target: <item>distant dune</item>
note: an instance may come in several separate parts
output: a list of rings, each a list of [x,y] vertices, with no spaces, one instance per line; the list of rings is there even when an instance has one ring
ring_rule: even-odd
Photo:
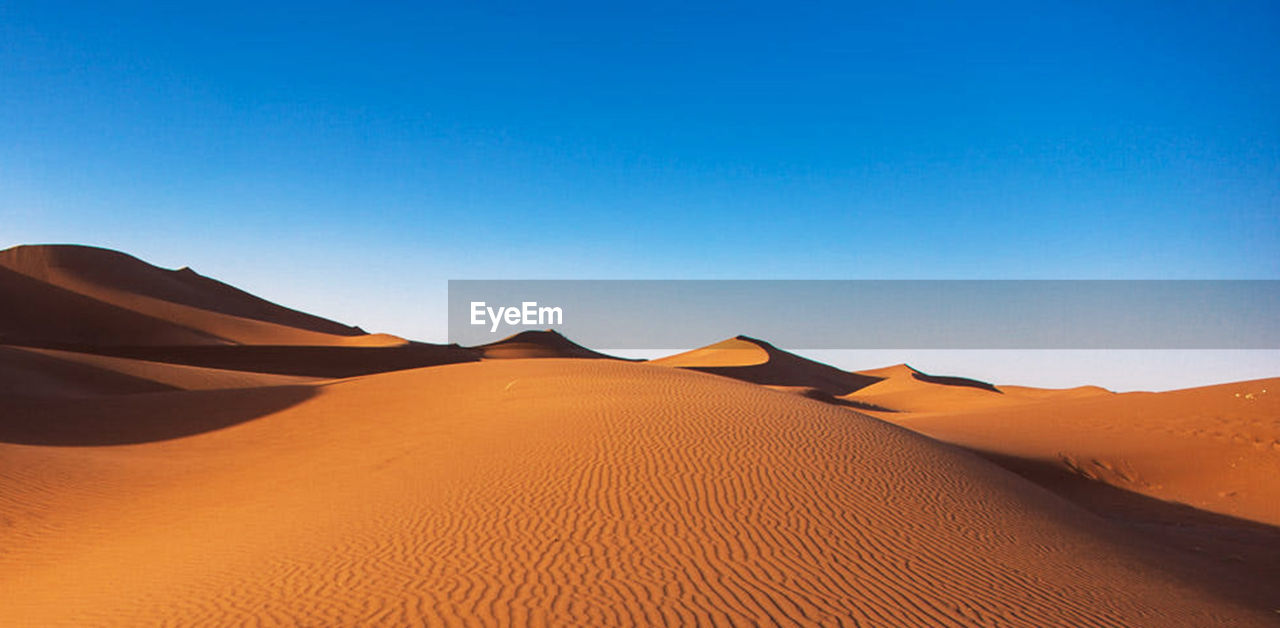
[[[901,412],[953,412],[961,409],[1020,406],[1026,403],[1051,399],[1061,399],[1112,394],[1104,389],[1092,386],[1069,389],[1044,389],[1014,386],[995,386],[988,383],[962,377],[929,375],[904,364],[858,372],[864,375],[880,378],[876,383],[845,396],[843,399],[871,404]]]
[[[650,361],[654,364],[696,370],[768,386],[811,388],[833,396],[846,395],[881,380],[877,377],[848,372],[780,350],[764,341],[744,336],[738,336],[703,348]]]
[[[0,429],[0,626],[241,625],[488,625],[1275,626],[1280,565],[1280,408],[1277,378],[1172,392],[1116,394],[1096,387],[1049,391],[928,374],[906,365],[849,373],[744,336],[651,362],[611,359],[551,331],[522,333],[478,348],[407,342],[290,310],[187,271],[166,271],[119,253],[84,247],[18,247],[0,255]]]
[[[525,331],[495,342],[475,347],[484,359],[557,358],[612,359],[619,359],[592,350],[577,344],[555,331]]]

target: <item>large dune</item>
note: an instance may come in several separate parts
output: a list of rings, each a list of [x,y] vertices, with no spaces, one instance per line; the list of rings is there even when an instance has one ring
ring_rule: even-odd
[[[451,624],[534,625],[783,624],[810,625],[1266,625],[1270,613],[1252,611],[1229,591],[1201,581],[1196,561],[1164,555],[1159,548],[983,460],[862,414],[729,379],[624,361],[497,360],[381,374],[299,391],[298,387],[162,393],[111,398],[111,404],[49,403],[38,414],[61,444],[0,444],[0,548],[0,623],[7,625],[270,624],[294,625]],[[127,425],[126,439],[100,441],[102,425]],[[172,424],[209,421],[203,433],[174,434]],[[8,421],[30,418],[22,407],[2,412]]]
[[[184,268],[176,271],[158,268],[126,254],[105,249],[71,245],[17,246],[0,252],[0,292],[9,306],[0,315],[0,340],[11,344],[119,346],[124,345],[211,345],[224,344],[376,346],[402,344],[403,340],[382,334],[370,335],[359,329],[279,306]]]
[[[0,252],[0,296],[7,306],[0,309],[0,345],[66,350],[66,355],[41,361],[27,354],[20,359],[34,369],[20,374],[12,368],[18,357],[11,350],[0,367],[14,372],[8,384],[0,384],[0,390],[32,385],[37,391],[52,392],[57,379],[79,393],[155,390],[150,384],[102,374],[102,359],[93,368],[83,356],[93,354],[145,362],[160,362],[209,369],[310,377],[343,377],[481,359],[482,351],[452,346],[410,342],[389,334],[375,334],[271,303],[185,268],[177,271],[158,268],[123,253],[93,247],[66,245],[17,246]],[[235,379],[217,375],[198,387],[230,385]],[[65,358],[77,354],[80,367],[70,366]],[[190,369],[182,381],[192,382]]]

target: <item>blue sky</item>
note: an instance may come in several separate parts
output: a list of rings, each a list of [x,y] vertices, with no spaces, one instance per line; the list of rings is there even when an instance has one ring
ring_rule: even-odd
[[[166,267],[188,266],[284,303],[371,328],[427,339],[442,335],[445,280],[451,278],[1280,278],[1280,10],[1271,2],[872,3],[706,5],[694,3],[496,5],[492,3],[374,7],[338,3],[90,4],[16,1],[0,5],[0,247],[27,242],[73,242],[115,247]]]

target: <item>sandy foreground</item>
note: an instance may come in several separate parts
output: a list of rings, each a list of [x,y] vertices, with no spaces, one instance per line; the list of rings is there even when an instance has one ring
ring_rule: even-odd
[[[231,625],[795,625],[1242,626],[1280,623],[1280,406],[1276,379],[1156,394],[1017,388],[922,373],[904,365],[850,374],[742,337],[652,363],[613,361],[553,334],[529,334],[476,349],[402,342],[282,308],[186,271],[160,270],[121,254],[80,247],[0,251],[0,291],[24,307],[0,313],[0,618],[4,626]]]

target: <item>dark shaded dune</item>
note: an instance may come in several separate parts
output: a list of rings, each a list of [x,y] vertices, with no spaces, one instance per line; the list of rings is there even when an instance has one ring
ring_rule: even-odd
[[[605,359],[622,359],[588,349],[570,340],[553,329],[543,331],[525,331],[495,342],[473,347],[486,359],[558,358]]]
[[[766,341],[740,335],[735,338],[700,349],[653,361],[656,364],[665,364],[768,386],[806,387],[833,396],[846,395],[878,382],[884,378],[845,371],[778,349]],[[698,353],[739,354],[744,360],[739,364],[701,365],[696,360]],[[749,358],[757,354],[761,358]],[[748,363],[758,359],[760,363]]]
[[[150,344],[185,345],[208,345],[227,344],[221,338],[87,297],[5,268],[0,267],[0,316],[0,343],[42,346],[79,345],[113,346]]]
[[[456,345],[437,345],[413,342],[405,345],[386,347],[294,346],[239,345],[235,346],[154,346],[116,347],[93,350],[97,354],[193,366],[274,374],[334,378],[349,377],[429,366],[477,361],[481,357],[478,351]]]
[[[64,245],[19,246],[0,252],[0,295],[8,307],[0,308],[0,344],[61,350],[182,365],[261,373],[334,378],[477,360],[483,352],[462,347],[407,343],[393,337],[368,336],[361,330],[285,308],[188,270],[172,271],[158,268],[123,253],[92,247]],[[88,376],[89,390],[118,389],[134,392],[122,379]],[[35,382],[30,373],[27,380],[51,388],[51,381]],[[67,367],[84,376],[83,367]],[[48,371],[53,362],[41,361]]]
[[[0,394],[27,396],[74,397],[139,394],[175,390],[204,390],[317,384],[324,380],[319,378],[211,368],[152,361],[90,353],[8,345],[0,345]]]
[[[1019,475],[1112,522],[1165,546],[1171,553],[1196,561],[1195,580],[1218,594],[1248,606],[1265,608],[1274,603],[1275,584],[1280,582],[1280,527],[1203,510],[1185,504],[1161,500],[1071,473],[1054,462],[975,449],[969,450]]]
[[[940,376],[927,374],[912,368],[912,377],[923,382],[939,385],[950,386],[970,387],[997,393],[1003,393],[995,385],[978,380],[954,376]]]
[[[806,398],[831,404],[848,407],[853,409],[880,412],[897,412],[897,410],[875,404],[854,399],[839,397],[820,389],[805,387],[798,387],[792,391]],[[779,387],[785,391],[788,387]]]
[[[309,386],[281,386],[255,389],[162,392],[148,395],[56,400],[15,397],[0,397],[0,442],[27,445],[64,446],[99,446],[147,443],[190,436],[232,426],[288,408],[316,394],[316,388]]]
[[[174,270],[160,268],[121,252],[94,247],[75,245],[27,245],[0,251],[0,265],[39,280],[57,285],[65,275],[102,288],[130,293],[219,313],[323,333],[345,336],[364,335],[363,330],[278,305],[221,282],[200,275],[189,268]]]
[[[109,394],[134,394],[178,390],[172,386],[90,365],[80,364],[11,347],[0,346],[0,395],[51,396],[91,396]]]

